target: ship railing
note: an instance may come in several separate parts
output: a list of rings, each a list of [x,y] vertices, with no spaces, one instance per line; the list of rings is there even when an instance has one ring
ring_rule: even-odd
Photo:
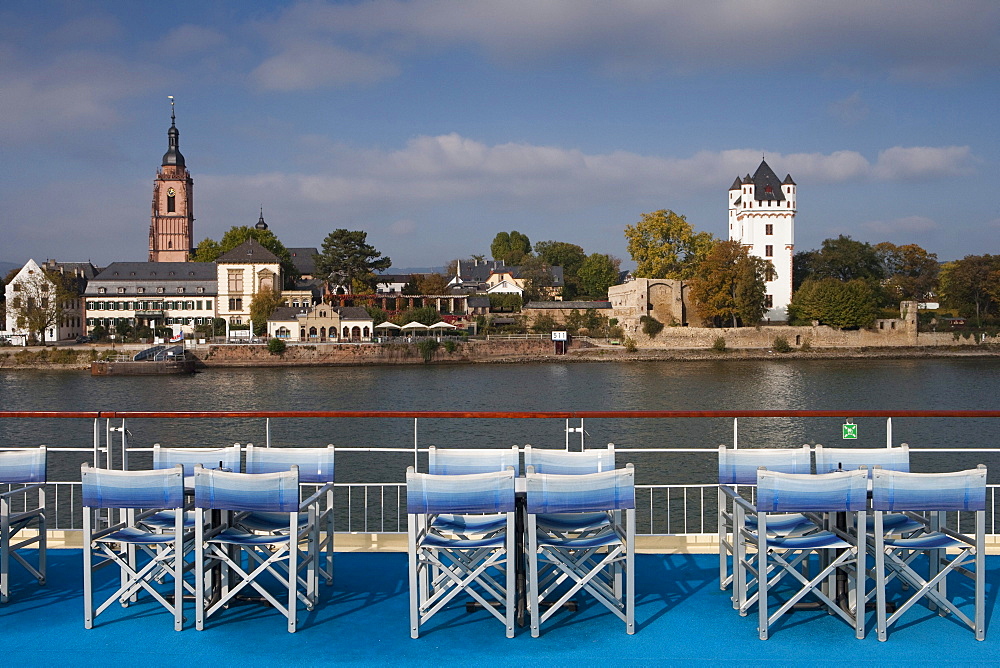
[[[243,411],[155,412],[131,411],[61,412],[0,412],[0,426],[16,419],[78,418],[91,422],[83,439],[78,421],[69,430],[59,429],[63,442],[91,441],[87,446],[49,446],[49,527],[56,532],[79,532],[82,525],[78,466],[85,461],[112,468],[141,468],[148,464],[150,447],[137,447],[131,442],[127,421],[141,419],[253,419],[259,445],[272,447],[272,431],[285,419],[354,419],[385,418],[413,420],[413,441],[405,447],[337,447],[338,481],[335,486],[335,530],[341,534],[400,535],[406,532],[406,497],[402,474],[407,465],[425,466],[427,447],[421,443],[420,425],[428,420],[481,419],[564,420],[564,448],[572,451],[606,444],[589,442],[584,420],[612,419],[616,420],[727,419],[732,421],[732,441],[727,447],[748,447],[753,438],[741,437],[741,425],[758,418],[846,418],[881,418],[885,420],[885,447],[894,446],[893,418],[925,418],[958,420],[999,418],[1000,411],[653,411],[517,412],[296,411],[290,412]],[[716,485],[709,480],[675,482],[651,479],[648,474],[637,483],[637,532],[648,537],[688,537],[706,544],[714,544],[717,510]],[[713,478],[719,443],[697,447],[615,447],[616,461],[637,461],[637,470],[682,471],[696,457],[702,471],[713,472],[700,477]],[[914,470],[928,470],[919,463],[924,456],[943,458],[953,468],[998,462],[994,469],[1000,473],[1000,448],[909,446]],[[399,458],[399,480],[344,480],[340,473],[345,459],[354,459],[354,470],[364,470],[364,461],[387,456]],[[1000,508],[997,504],[997,484],[988,485],[987,531],[1000,544]],[[3,429],[0,448],[16,447],[8,435],[16,430]],[[948,520],[962,527],[967,519],[953,513]],[[641,467],[639,462],[656,462],[656,466]],[[57,440],[55,433],[52,439],[38,439],[38,444]],[[982,442],[997,440],[987,437]]]

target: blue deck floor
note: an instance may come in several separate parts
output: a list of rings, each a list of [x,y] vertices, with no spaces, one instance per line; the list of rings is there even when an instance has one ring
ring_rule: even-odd
[[[728,594],[717,589],[717,559],[710,555],[637,555],[637,633],[626,636],[623,623],[593,606],[562,615],[535,640],[522,628],[512,640],[504,637],[503,627],[484,611],[467,614],[459,609],[447,617],[438,616],[418,641],[408,638],[406,556],[401,554],[344,553],[336,555],[336,581],[316,610],[300,614],[298,633],[288,635],[282,616],[265,607],[248,605],[221,612],[202,633],[193,628],[193,607],[188,609],[188,627],[176,633],[165,610],[147,601],[124,610],[116,606],[98,618],[94,630],[83,629],[80,550],[51,550],[49,585],[40,588],[17,571],[10,603],[0,607],[0,633],[5,651],[16,654],[6,665],[97,665],[176,666],[194,660],[210,666],[370,664],[420,664],[539,665],[630,664],[667,665],[701,661],[749,666],[772,662],[782,665],[849,664],[868,665],[933,664],[996,664],[1000,659],[1000,628],[989,628],[1000,579],[1000,557],[988,558],[987,641],[977,643],[971,631],[950,619],[934,616],[924,608],[913,609],[884,644],[877,642],[870,613],[868,637],[856,641],[850,628],[833,616],[814,612],[797,612],[778,627],[768,641],[757,640],[756,617],[740,617],[731,609]]]

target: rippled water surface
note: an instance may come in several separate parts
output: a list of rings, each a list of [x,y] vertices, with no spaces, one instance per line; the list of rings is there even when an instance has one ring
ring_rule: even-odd
[[[434,366],[373,366],[318,368],[213,369],[190,376],[134,377],[93,377],[81,371],[0,371],[0,410],[78,411],[83,410],[465,410],[470,411],[812,409],[843,410],[845,420],[853,409],[997,409],[1000,404],[1000,360],[778,360]],[[653,420],[588,420],[585,424],[588,447],[614,442],[619,447],[712,447],[733,441],[733,421],[718,419]],[[511,444],[561,447],[565,444],[564,420],[421,420],[416,428],[420,445],[501,447]],[[271,435],[273,445],[413,446],[414,420],[353,419],[325,420],[272,420]],[[809,443],[885,446],[885,419],[859,419],[859,440],[841,441],[842,418],[825,419],[744,419],[739,422],[740,445],[775,446]],[[133,445],[219,445],[235,442],[265,442],[264,420],[145,420],[129,420]],[[963,420],[895,419],[892,440],[918,446],[1000,447],[1000,420]],[[0,444],[91,445],[93,421],[70,419],[9,419],[0,421]],[[627,457],[640,471],[640,482],[654,474],[658,482],[713,482],[714,456],[699,455],[664,457],[636,454]],[[396,480],[410,457],[388,454],[340,459],[337,470],[355,480]],[[944,459],[928,459],[926,468],[976,464],[982,456],[958,455]]]

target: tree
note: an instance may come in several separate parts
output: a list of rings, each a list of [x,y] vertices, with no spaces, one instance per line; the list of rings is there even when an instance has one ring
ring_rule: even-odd
[[[38,271],[30,271],[27,276],[15,281],[11,277],[13,295],[8,308],[12,322],[8,322],[8,327],[28,331],[29,339],[45,345],[45,329],[61,323],[70,303],[79,298],[74,277],[55,271],[42,269]]]
[[[606,299],[609,287],[617,284],[620,267],[620,260],[612,256],[598,253],[593,253],[584,260],[578,271],[579,293],[593,298]]]
[[[494,259],[504,262],[508,266],[519,265],[526,256],[530,254],[532,249],[530,241],[527,236],[516,231],[509,232],[502,232],[498,233],[491,244],[490,249]]]
[[[523,285],[524,299],[528,301],[544,299],[548,300],[552,299],[551,289],[554,285],[555,278],[550,265],[541,258],[536,256],[526,256],[520,266],[519,277]]]
[[[363,231],[351,231],[341,228],[329,233],[323,243],[321,253],[315,256],[317,273],[329,281],[352,287],[355,278],[373,285],[375,272],[383,272],[391,266],[391,259],[387,257],[383,258],[381,253],[367,243],[367,233]]]
[[[641,220],[634,225],[625,226],[625,235],[628,241],[627,249],[637,265],[635,276],[646,278],[664,278],[687,279],[693,275],[698,264],[710,250],[714,236],[707,232],[696,232],[684,216],[669,210],[660,210],[655,212],[641,214]]]
[[[691,295],[698,304],[698,310],[707,323],[717,326],[751,326],[760,322],[767,310],[765,303],[766,291],[766,276],[773,269],[769,261],[750,255],[748,250],[738,240],[720,241],[715,242],[705,259],[698,265],[696,274],[691,280]]]
[[[867,280],[857,279],[845,282],[834,278],[807,279],[795,294],[788,309],[790,323],[795,324],[806,324],[813,321],[841,329],[867,328],[873,325],[877,317],[877,307],[874,289]]]
[[[279,258],[286,288],[292,287],[299,274],[291,258],[291,254],[271,230],[245,226],[232,226],[223,236],[220,242],[207,238],[198,244],[192,261],[203,262],[212,262],[222,255],[251,239],[255,240]]]
[[[266,332],[268,319],[283,302],[280,291],[276,292],[265,287],[260,289],[253,296],[249,308],[254,334],[258,336],[262,335]]]
[[[917,244],[898,246],[889,242],[881,242],[874,247],[887,280],[885,286],[887,294],[892,298],[899,301],[909,300],[924,302],[936,291],[940,266],[936,254],[929,253]]]
[[[551,266],[559,266],[563,268],[564,287],[563,292],[564,298],[571,299],[579,293],[578,284],[578,272],[587,257],[582,247],[571,243],[556,241],[541,241],[534,245],[535,254],[540,257]]]
[[[448,287],[448,278],[439,273],[416,275],[419,294],[426,295],[442,295],[447,293]]]
[[[875,249],[870,243],[853,240],[850,236],[841,235],[834,239],[823,240],[820,251],[814,251],[811,260],[811,274],[807,277],[816,279],[833,278],[843,281],[861,279],[876,283],[886,277],[883,265]]]
[[[986,254],[977,256],[969,255],[962,259],[945,264],[941,269],[940,280],[940,289],[942,300],[947,306],[957,309],[960,314],[966,317],[976,316],[977,327],[982,327],[983,318],[987,318],[995,314],[1000,303],[1000,256]]]

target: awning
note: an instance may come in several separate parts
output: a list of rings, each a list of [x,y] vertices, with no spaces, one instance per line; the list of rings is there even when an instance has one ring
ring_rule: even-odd
[[[401,329],[400,326],[388,321],[386,321],[374,327],[376,329]]]
[[[429,325],[429,329],[457,329],[457,326],[451,324],[444,321],[440,321],[430,326]]]

